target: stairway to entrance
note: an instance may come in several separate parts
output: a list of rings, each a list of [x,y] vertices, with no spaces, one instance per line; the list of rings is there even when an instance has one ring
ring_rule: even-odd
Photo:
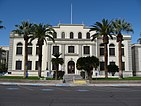
[[[64,77],[63,78],[65,83],[71,83],[75,80],[82,80],[82,77],[79,75],[64,75]]]

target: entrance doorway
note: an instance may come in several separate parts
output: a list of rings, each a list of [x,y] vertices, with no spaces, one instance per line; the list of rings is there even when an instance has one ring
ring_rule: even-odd
[[[75,62],[73,61],[69,61],[68,64],[68,74],[74,74],[75,72]]]

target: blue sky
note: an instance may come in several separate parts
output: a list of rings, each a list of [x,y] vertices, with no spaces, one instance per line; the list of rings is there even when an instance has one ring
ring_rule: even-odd
[[[0,0],[0,20],[2,20],[3,21],[2,26],[3,24],[6,28],[7,29],[0,30],[0,45],[8,46],[9,44],[9,36],[11,31],[15,29],[15,25],[20,23],[22,21],[27,21],[27,20],[34,23],[39,23],[50,24],[54,26],[58,25],[59,21],[63,24],[70,24],[70,6],[72,2],[73,10],[73,24],[79,24],[83,23],[87,26],[91,26],[93,24],[97,21],[101,21],[104,18],[109,19],[120,18],[124,19],[132,24],[134,30],[134,34],[130,33],[132,36],[132,43],[136,43],[138,38],[140,37],[141,29],[141,0]]]

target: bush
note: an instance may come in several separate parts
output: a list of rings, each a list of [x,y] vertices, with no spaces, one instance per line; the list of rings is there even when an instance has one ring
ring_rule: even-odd
[[[57,79],[63,79],[63,77],[65,73],[64,71],[58,71],[57,75]],[[56,72],[57,71],[54,71],[53,78],[55,78]]]
[[[118,72],[119,69],[117,65],[108,65],[107,69],[108,67],[108,71],[110,74],[111,72],[113,77],[117,71]]]
[[[6,65],[1,63],[0,64],[0,73],[7,72],[8,69]]]

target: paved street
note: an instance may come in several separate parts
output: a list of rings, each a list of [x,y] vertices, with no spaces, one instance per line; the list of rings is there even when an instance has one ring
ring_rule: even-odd
[[[101,87],[92,86],[94,87],[84,86],[66,87],[60,86],[54,87],[56,86],[32,86],[14,85],[0,85],[0,106],[141,106],[141,87],[121,87],[117,86],[113,87],[105,87],[99,86]]]

